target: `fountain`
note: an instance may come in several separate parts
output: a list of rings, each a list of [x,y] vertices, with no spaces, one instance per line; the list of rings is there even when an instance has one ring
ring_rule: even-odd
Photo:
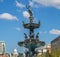
[[[35,37],[34,36],[34,29],[36,29],[40,27],[40,20],[38,23],[34,23],[34,19],[33,14],[30,8],[30,6],[28,6],[27,9],[30,16],[29,19],[29,23],[24,23],[23,21],[23,26],[25,29],[29,29],[29,39],[26,33],[23,34],[25,35],[24,39],[25,37],[24,41],[20,42],[18,42],[19,47],[20,46],[25,46],[23,47],[28,48],[29,52],[26,52],[26,57],[33,57],[36,53],[35,49],[41,46],[44,46],[45,44],[45,42],[43,41],[39,41],[39,32],[37,33]]]

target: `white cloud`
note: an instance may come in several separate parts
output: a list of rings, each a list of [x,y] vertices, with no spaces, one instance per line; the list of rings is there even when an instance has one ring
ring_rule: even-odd
[[[12,15],[8,13],[2,13],[4,14],[0,14],[0,19],[11,20],[17,20],[18,21],[17,17]]]
[[[35,1],[31,0],[33,1],[29,1],[29,5],[32,7],[37,8],[40,6],[37,4],[33,2]]]
[[[46,34],[47,32],[48,31],[43,31],[45,32],[41,31],[38,33],[42,34]]]
[[[20,28],[18,27],[12,29],[19,31],[20,31]]]
[[[53,29],[48,32],[51,34],[53,34],[60,35],[60,30],[54,29]]]
[[[35,2],[41,5],[46,6],[54,7],[60,9],[60,0],[32,0]]]
[[[33,1],[29,1],[29,5],[33,7],[34,3]]]
[[[24,4],[18,2],[17,0],[16,2],[16,6],[22,8],[26,7],[24,6],[26,5],[22,5]]]
[[[20,28],[14,28],[18,31],[20,31]]]
[[[23,14],[24,17],[29,18],[30,16],[28,12],[26,11],[24,11]]]

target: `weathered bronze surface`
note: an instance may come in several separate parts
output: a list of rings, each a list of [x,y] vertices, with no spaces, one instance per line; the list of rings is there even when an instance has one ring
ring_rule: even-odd
[[[29,54],[29,57],[35,56],[33,55],[36,53],[35,48],[37,48],[41,46],[44,46],[45,44],[45,42],[43,41],[39,41],[39,31],[36,36],[35,38],[34,35],[34,29],[41,27],[40,26],[40,20],[38,23],[34,23],[33,21],[34,19],[33,14],[30,8],[31,7],[27,7],[28,13],[30,14],[29,21],[31,22],[27,23],[23,23],[23,27],[27,29],[29,29],[30,32],[29,37],[29,39],[26,33],[24,33],[25,37],[25,40],[21,42],[18,42],[19,47],[20,46],[23,46],[29,49],[29,52],[26,54]]]

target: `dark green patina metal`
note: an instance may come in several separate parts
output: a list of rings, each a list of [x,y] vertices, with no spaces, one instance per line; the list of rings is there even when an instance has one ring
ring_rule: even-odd
[[[33,14],[29,6],[28,5],[27,9],[30,16],[29,19],[29,23],[24,23],[23,21],[23,26],[24,28],[29,29],[30,32],[29,37],[29,39],[26,33],[24,33],[25,37],[25,40],[21,42],[18,42],[19,47],[20,46],[23,46],[29,49],[29,53],[28,51],[29,57],[35,56],[33,55],[36,53],[35,48],[37,48],[41,46],[44,46],[45,44],[45,42],[43,41],[39,41],[39,35],[38,37],[39,33],[38,32],[35,38],[34,35],[34,29],[41,27],[40,26],[40,20],[38,23],[34,23],[33,21],[34,19]]]

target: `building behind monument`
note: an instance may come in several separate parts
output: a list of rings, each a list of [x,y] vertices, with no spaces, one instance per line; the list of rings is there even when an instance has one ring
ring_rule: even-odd
[[[52,41],[51,42],[51,48],[52,56],[56,57],[60,57],[60,36],[58,37]]]
[[[0,57],[2,57],[5,53],[6,49],[6,45],[4,41],[0,41]]]

